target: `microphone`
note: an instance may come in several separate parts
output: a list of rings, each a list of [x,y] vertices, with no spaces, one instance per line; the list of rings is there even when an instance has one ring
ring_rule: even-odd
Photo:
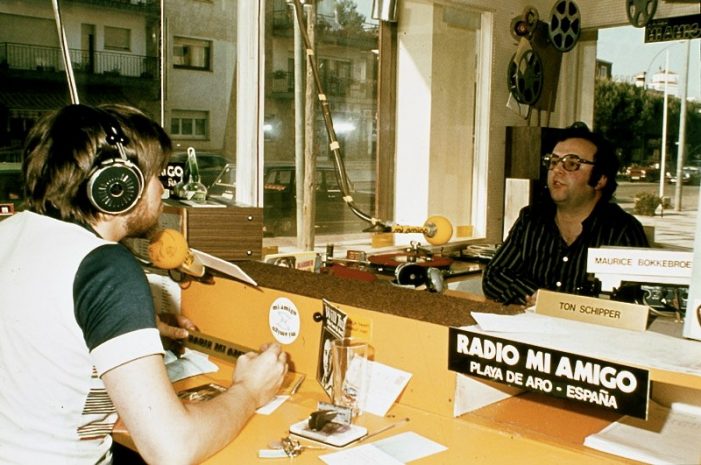
[[[173,229],[164,229],[157,232],[152,238],[148,247],[148,253],[151,263],[156,267],[167,270],[171,270],[176,269],[181,272],[199,278],[204,277],[206,271],[205,267],[199,259],[189,248],[184,236],[179,232]]]

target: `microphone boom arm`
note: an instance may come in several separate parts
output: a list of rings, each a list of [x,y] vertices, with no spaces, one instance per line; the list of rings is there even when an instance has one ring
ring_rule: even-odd
[[[367,214],[357,207],[350,191],[350,185],[344,162],[341,155],[340,144],[337,139],[327,97],[323,90],[319,76],[318,65],[306,27],[303,10],[300,0],[293,0],[295,12],[309,65],[320,105],[326,131],[329,141],[329,147],[333,155],[336,176],[341,189],[344,201],[354,214],[372,225],[367,231],[374,232],[390,232],[392,228],[384,221]]]

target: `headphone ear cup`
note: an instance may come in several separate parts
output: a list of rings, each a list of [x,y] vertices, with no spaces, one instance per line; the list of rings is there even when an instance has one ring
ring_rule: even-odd
[[[135,206],[141,197],[144,189],[144,178],[140,169],[130,161],[119,158],[112,158],[104,161],[94,168],[89,176],[87,184],[87,194],[91,204],[101,212],[114,215],[126,212]]]

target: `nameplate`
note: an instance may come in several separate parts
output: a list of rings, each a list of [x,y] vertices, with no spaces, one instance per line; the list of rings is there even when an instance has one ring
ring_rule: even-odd
[[[546,315],[600,325],[638,331],[645,331],[648,323],[649,310],[647,306],[591,297],[556,292],[545,290],[538,290],[535,309],[536,313]]]
[[[649,371],[584,356],[518,342],[452,327],[449,330],[449,347],[448,366],[450,370],[527,390],[603,408],[639,418],[646,418],[650,388]]]
[[[693,252],[672,251],[663,249],[610,247],[611,248],[589,248],[587,259],[587,273],[601,273],[630,275],[667,276],[690,277],[693,260]]]

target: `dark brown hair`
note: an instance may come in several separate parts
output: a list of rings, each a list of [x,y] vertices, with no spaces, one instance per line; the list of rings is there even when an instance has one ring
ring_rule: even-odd
[[[127,158],[142,171],[146,183],[166,166],[172,150],[171,140],[160,125],[136,108],[124,105],[107,105],[96,107],[81,105],[69,105],[43,117],[31,130],[25,143],[23,169],[26,183],[26,200],[28,208],[35,212],[52,216],[63,220],[88,223],[97,218],[99,211],[90,202],[87,192],[87,181],[94,167],[107,158],[120,157],[117,148],[107,142],[106,137],[110,126],[117,124],[128,140],[124,147]]]
[[[603,174],[607,179],[606,185],[602,189],[602,197],[604,201],[610,200],[617,189],[617,183],[616,178],[620,165],[618,158],[611,143],[603,137],[603,135],[595,131],[591,131],[585,123],[581,122],[575,122],[570,126],[561,131],[556,139],[556,143],[569,139],[575,138],[584,139],[595,145],[596,149],[593,160],[595,164],[592,170],[589,182],[590,186],[595,186]]]

